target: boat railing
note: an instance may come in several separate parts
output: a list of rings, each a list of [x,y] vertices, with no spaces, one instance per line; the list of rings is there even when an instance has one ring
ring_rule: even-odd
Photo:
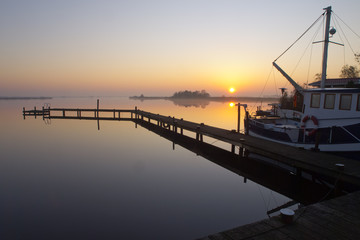
[[[345,128],[346,127],[340,126],[340,128],[341,128],[351,136],[359,142],[360,142],[360,139],[358,138]]]

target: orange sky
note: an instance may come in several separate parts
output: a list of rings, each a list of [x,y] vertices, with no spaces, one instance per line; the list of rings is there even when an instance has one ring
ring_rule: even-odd
[[[0,9],[0,30],[2,34],[0,41],[0,96],[38,96],[111,95],[163,95],[168,96],[179,90],[206,90],[212,95],[229,95],[228,90],[231,86],[237,89],[235,95],[259,95],[266,84],[265,94],[271,95],[276,94],[275,89],[287,83],[277,73],[272,74],[271,63],[279,55],[323,12],[322,8],[332,4],[334,12],[353,28],[356,33],[360,32],[359,1],[348,0],[337,3],[333,1],[324,1],[320,3],[308,0],[299,2],[285,3],[281,1],[256,1],[244,4],[240,1],[206,1],[202,0],[166,1],[159,0],[149,1],[70,1],[48,2],[35,0],[22,2],[4,1]],[[318,67],[309,74],[307,64],[300,68],[293,75],[295,79],[313,79],[313,75],[318,72]],[[301,55],[300,50],[293,55],[289,55],[281,64],[290,73]],[[351,54],[344,57],[342,51],[332,55],[337,60],[342,59],[341,64],[353,60]],[[314,57],[321,46],[314,46],[311,50]],[[360,45],[355,44],[353,48],[359,53]],[[329,74],[338,75],[338,71],[329,70]],[[310,59],[315,62],[319,59]]]

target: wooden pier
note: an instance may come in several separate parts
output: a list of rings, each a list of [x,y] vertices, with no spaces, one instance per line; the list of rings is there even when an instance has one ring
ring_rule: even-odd
[[[198,240],[236,240],[255,239],[259,240],[280,239],[291,239],[295,240],[314,239],[319,239],[337,240],[342,239],[346,240],[353,239],[358,239],[360,235],[360,192],[356,192],[344,196],[319,203],[301,208],[297,211],[291,223],[285,223],[282,219],[280,215],[264,220],[207,236]]]
[[[360,165],[358,161],[320,152],[315,152],[301,149],[261,139],[240,133],[206,125],[203,123],[197,123],[169,116],[165,116],[140,110],[136,108],[131,110],[107,109],[101,109],[97,108],[91,109],[61,108],[48,108],[28,110],[23,109],[23,117],[29,116],[40,116],[44,119],[71,119],[98,120],[132,121],[136,124],[144,121],[164,128],[177,134],[183,135],[185,129],[187,133],[194,134],[193,138],[200,142],[204,142],[204,136],[210,137],[230,144],[231,150],[234,154],[236,147],[239,149],[238,155],[245,156],[249,152],[258,154],[287,165],[297,169],[296,174],[301,176],[303,171],[311,174],[315,177],[319,175],[333,179],[333,183],[340,186],[345,183],[360,187]]]
[[[360,165],[358,161],[320,152],[313,152],[264,140],[236,132],[210,126],[203,123],[196,123],[169,116],[165,116],[135,109],[122,110],[116,109],[101,109],[97,108],[91,109],[63,108],[48,108],[27,110],[23,109],[24,120],[27,116],[40,117],[44,119],[62,119],[97,120],[98,124],[100,120],[124,121],[131,121],[168,139],[173,141],[173,147],[178,144],[244,177],[244,181],[248,178],[272,188],[283,194],[294,179],[300,192],[294,191],[288,196],[294,199],[303,197],[304,193],[315,196],[305,185],[311,185],[311,180],[305,179],[298,185],[304,172],[311,174],[313,181],[321,182],[323,177],[332,185],[315,186],[319,192],[318,196],[323,196],[329,188],[334,192],[339,191],[344,183],[359,190],[360,184]],[[273,239],[357,239],[360,234],[360,191],[304,207],[297,210],[291,223],[284,222],[280,215],[264,220],[204,237],[200,240],[258,239],[262,240]],[[287,165],[295,169],[295,177],[278,170],[276,166],[265,167],[244,157],[250,152],[267,157],[278,163]],[[207,137],[229,143],[229,151],[213,148],[206,141]],[[285,183],[279,182],[273,174],[278,175]],[[301,192],[308,189],[309,193]],[[238,153],[234,149],[239,149]]]

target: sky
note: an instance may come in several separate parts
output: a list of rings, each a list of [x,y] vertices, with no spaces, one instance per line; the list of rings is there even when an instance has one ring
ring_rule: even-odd
[[[323,12],[323,8],[331,5],[334,12],[356,33],[360,35],[360,0],[304,0],[300,1],[260,0],[249,1],[233,0],[78,0],[0,0],[0,96],[129,96],[143,94],[147,96],[169,96],[180,90],[205,90],[213,96],[231,95],[228,90],[231,86],[237,90],[232,95],[247,96],[272,95],[277,93],[276,89],[287,84],[272,68],[272,62],[304,32]],[[343,53],[342,47],[332,47],[337,53],[331,56],[343,64],[354,65],[352,55]],[[300,49],[297,56],[283,56],[279,63],[292,73],[292,64],[296,66],[301,54]],[[317,70],[308,71],[300,68],[292,75],[297,80],[312,79]],[[310,60],[305,61],[308,69],[309,64],[321,61],[313,59],[316,54],[314,49],[321,49],[321,44],[311,44]],[[355,40],[353,51],[360,52],[359,37],[350,37],[349,40]],[[339,39],[335,41],[348,42],[343,38]],[[338,72],[330,72],[331,74],[337,77]]]

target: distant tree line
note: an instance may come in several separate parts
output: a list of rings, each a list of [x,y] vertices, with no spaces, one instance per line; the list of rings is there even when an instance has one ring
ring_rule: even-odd
[[[209,98],[210,96],[211,95],[204,90],[198,91],[190,91],[187,90],[183,91],[175,92],[172,97],[173,98]]]

